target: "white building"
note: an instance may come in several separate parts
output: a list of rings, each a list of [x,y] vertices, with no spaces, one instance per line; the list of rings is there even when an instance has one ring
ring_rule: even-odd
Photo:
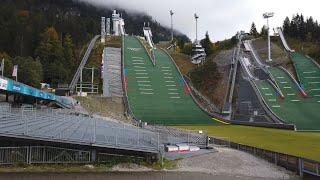
[[[106,20],[105,22],[105,17],[101,17],[101,43],[105,43],[106,28],[106,23],[105,25]]]
[[[116,36],[124,35],[125,34],[124,29],[124,25],[125,25],[124,21],[120,15],[116,10],[114,10],[112,15],[113,29],[113,34]]]

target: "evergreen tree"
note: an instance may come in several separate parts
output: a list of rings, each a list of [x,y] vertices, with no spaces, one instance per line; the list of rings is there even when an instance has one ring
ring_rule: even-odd
[[[256,27],[255,23],[253,22],[251,26],[250,32],[250,36],[251,34],[252,36],[257,37],[259,35],[257,30]]]
[[[70,69],[70,73],[73,73],[75,70],[77,66],[77,64],[74,51],[74,45],[71,36],[68,34],[67,34],[64,39],[63,46],[63,50],[65,61],[64,65]],[[72,74],[69,74],[69,78],[71,75]]]
[[[58,34],[55,29],[56,28],[51,27],[46,29],[44,33],[41,36],[41,40],[36,50],[36,57],[39,57],[43,66],[44,72],[44,81],[53,85],[56,85],[56,81],[57,82],[65,83],[67,80],[69,67],[64,66],[65,62],[65,60],[62,46]],[[65,73],[63,74],[58,74],[60,73]]]
[[[203,48],[204,48],[207,55],[208,56],[212,55],[213,53],[213,44],[210,39],[208,32],[206,32],[205,38],[200,41],[201,44]]]
[[[19,67],[18,72],[18,81],[24,83],[33,87],[40,88],[40,84],[42,81],[43,74],[42,67],[40,60],[36,59],[35,61],[32,57],[23,58],[25,57],[17,57],[13,59],[13,63]],[[29,78],[24,78],[27,77]]]
[[[291,31],[290,26],[290,21],[289,17],[286,17],[283,23],[283,30],[284,34],[288,35],[291,34],[290,29]]]

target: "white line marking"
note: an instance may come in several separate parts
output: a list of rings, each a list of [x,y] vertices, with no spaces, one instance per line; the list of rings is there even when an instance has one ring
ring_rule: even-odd
[[[131,61],[136,62],[143,62],[143,60],[134,59]]]
[[[269,102],[276,102],[276,99],[268,99]]]
[[[264,90],[268,90],[270,88],[261,88]]]
[[[151,95],[155,94],[152,92],[148,93],[150,92],[140,92],[140,94]]]
[[[143,83],[150,83],[150,81],[139,81],[139,80],[136,82]]]
[[[139,90],[146,91],[153,91],[153,89],[140,88],[139,89]]]
[[[166,72],[171,71],[171,70],[164,69],[160,70]]]
[[[167,83],[173,83],[175,81],[164,81]]]
[[[320,89],[312,89],[309,91],[319,91]]]
[[[136,73],[134,74],[141,75],[147,75],[149,73]]]
[[[283,79],[285,77],[276,77],[279,79]]]
[[[138,86],[149,87],[151,87],[151,85],[147,84],[138,84]]]
[[[133,57],[131,58],[140,59],[144,59],[141,57]]]
[[[302,73],[308,74],[312,73],[316,73],[316,71],[307,71]]]
[[[135,62],[132,64],[137,65],[144,65],[146,63],[135,63]]]
[[[179,99],[181,97],[171,97],[169,98],[175,99]]]
[[[289,96],[295,96],[295,94],[286,94]]]
[[[289,82],[279,82],[282,84],[287,84]]]
[[[284,87],[284,89],[291,89],[291,87]]]
[[[173,87],[177,85],[175,85],[165,85],[168,87]]]
[[[133,71],[141,72],[145,72],[147,70],[140,69],[136,69]]]
[[[172,75],[172,73],[163,73],[166,75]]]
[[[139,66],[134,66],[134,68],[145,68],[147,67]]]
[[[150,77],[148,77],[135,77],[138,79],[146,79]]]
[[[313,77],[304,77],[307,79],[315,79],[320,78],[319,76],[315,77],[317,76]]]
[[[266,93],[268,94],[264,94],[267,96],[272,96],[274,94]]]
[[[299,102],[301,100],[290,100],[293,102]]]
[[[280,108],[280,105],[273,105],[275,106],[271,106],[274,108]]]

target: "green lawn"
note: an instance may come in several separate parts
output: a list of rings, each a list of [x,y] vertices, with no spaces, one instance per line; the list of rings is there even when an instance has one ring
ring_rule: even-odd
[[[320,161],[320,133],[304,132],[298,132],[286,130],[282,130],[266,128],[251,127],[245,126],[227,125],[229,126],[191,126],[177,127],[192,130],[202,130],[210,136],[220,138],[227,138],[233,142],[251,146],[277,152],[291,155],[306,158],[313,160]]]

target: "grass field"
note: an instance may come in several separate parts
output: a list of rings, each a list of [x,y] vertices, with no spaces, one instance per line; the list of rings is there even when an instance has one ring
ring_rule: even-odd
[[[190,130],[202,130],[210,136],[220,138],[228,138],[232,142],[238,143],[277,152],[291,155],[306,158],[313,160],[320,161],[320,133],[304,132],[298,132],[286,130],[282,130],[274,129],[243,126],[230,125],[228,126],[189,126],[177,127]]]

